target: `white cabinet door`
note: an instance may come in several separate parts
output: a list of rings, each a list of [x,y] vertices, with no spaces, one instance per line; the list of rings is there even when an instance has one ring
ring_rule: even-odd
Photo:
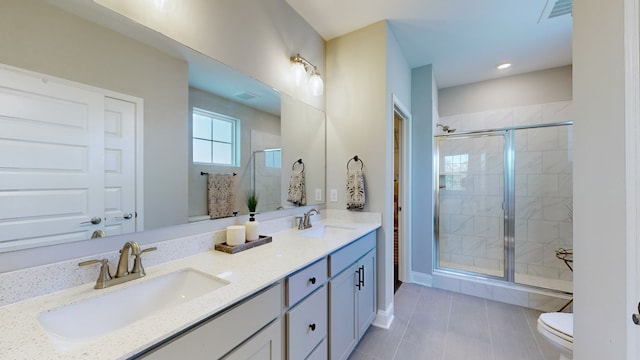
[[[250,339],[222,359],[226,360],[282,360],[282,332],[283,332],[281,319],[277,319],[270,325],[255,335]]]
[[[52,81],[46,78],[3,68],[0,72],[0,248],[15,249],[88,239],[94,231],[103,227],[104,199],[104,95]],[[89,221],[94,217],[100,220],[100,224],[93,224]]]
[[[356,301],[357,297],[356,293],[357,289],[356,284],[358,280],[357,264],[353,264],[329,282],[329,337],[330,359],[334,360],[341,359],[346,359],[355,347],[359,339],[358,332],[356,314],[357,314]]]
[[[358,263],[358,271],[362,273],[360,285],[357,294],[358,319],[359,339],[363,336],[366,331],[373,321],[376,315],[376,265],[375,248],[365,255]]]

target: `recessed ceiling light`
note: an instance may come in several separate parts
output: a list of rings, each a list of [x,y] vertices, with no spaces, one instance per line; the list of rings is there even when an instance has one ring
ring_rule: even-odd
[[[512,64],[507,62],[508,63],[503,63],[498,65],[497,68],[499,70],[503,70],[511,67]]]

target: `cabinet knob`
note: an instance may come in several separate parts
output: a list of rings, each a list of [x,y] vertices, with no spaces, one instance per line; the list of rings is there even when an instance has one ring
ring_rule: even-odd
[[[317,278],[313,277],[309,279],[309,281],[311,284],[315,284],[316,283],[316,279]]]
[[[310,324],[309,327],[311,331],[315,331],[316,327],[316,324],[314,323],[312,324]]]

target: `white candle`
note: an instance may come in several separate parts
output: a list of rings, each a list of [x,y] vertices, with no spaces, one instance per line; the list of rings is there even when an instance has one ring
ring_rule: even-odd
[[[228,245],[233,246],[242,245],[245,241],[245,226],[239,225],[235,225],[226,227],[226,240]]]

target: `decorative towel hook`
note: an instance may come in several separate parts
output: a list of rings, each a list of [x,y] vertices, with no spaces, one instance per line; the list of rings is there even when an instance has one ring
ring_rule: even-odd
[[[296,163],[302,165],[302,170],[300,171],[304,171],[305,166],[301,158],[295,161],[294,162],[292,166],[292,170],[296,169],[295,168]]]
[[[358,157],[358,155],[355,155],[354,157],[348,160],[347,165],[347,170],[349,170],[349,165],[351,161],[360,162],[361,164],[361,169],[362,171],[364,167],[364,163],[361,158]]]

